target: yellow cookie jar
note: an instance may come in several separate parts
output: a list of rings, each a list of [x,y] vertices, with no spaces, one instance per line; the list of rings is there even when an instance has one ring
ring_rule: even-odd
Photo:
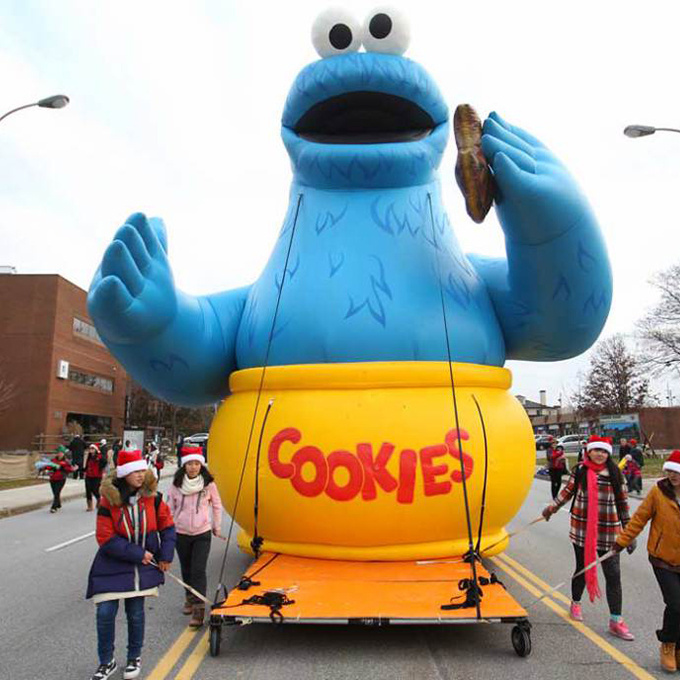
[[[469,549],[462,480],[465,475],[474,539],[478,535],[485,474],[487,481],[481,548],[501,540],[506,535],[504,527],[516,513],[528,492],[535,466],[535,449],[531,425],[520,403],[509,392],[512,374],[507,369],[474,364],[452,363],[460,430],[456,429],[448,363],[444,362],[380,362],[364,363],[273,366],[266,369],[257,414],[253,423],[262,368],[241,370],[230,375],[230,395],[218,411],[210,431],[210,468],[215,477],[227,512],[233,512],[242,531],[238,543],[247,550],[253,534],[256,468],[259,484],[258,534],[264,538],[264,550],[309,557],[355,560],[415,560],[460,555]],[[504,541],[487,554],[499,553],[505,546]],[[240,496],[235,503],[242,474]]]

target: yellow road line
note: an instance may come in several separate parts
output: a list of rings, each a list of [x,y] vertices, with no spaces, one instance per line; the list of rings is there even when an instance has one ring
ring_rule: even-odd
[[[158,662],[147,678],[147,680],[164,680],[175,665],[181,656],[194,639],[197,631],[187,627]]]
[[[590,640],[640,680],[655,680],[655,678],[599,635],[582,623],[571,620],[566,610],[546,596],[542,601],[545,605]],[[512,568],[507,563],[495,557],[489,559],[497,565],[535,597],[540,597],[543,593]],[[535,574],[532,580],[540,580]]]
[[[519,563],[505,554],[502,554],[497,556],[499,557],[517,571],[518,571],[541,588],[546,592],[550,591],[552,587]],[[553,599],[557,599],[568,605],[571,605],[571,600],[559,591],[555,591],[550,595]]]
[[[204,634],[175,677],[175,680],[190,680],[193,678],[194,674],[209,651],[209,646],[208,642],[209,630],[204,633]]]

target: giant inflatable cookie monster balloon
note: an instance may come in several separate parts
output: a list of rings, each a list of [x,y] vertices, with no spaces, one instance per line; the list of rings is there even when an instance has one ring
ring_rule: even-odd
[[[421,65],[404,57],[409,32],[400,15],[383,10],[371,14],[363,27],[341,11],[322,14],[313,27],[313,41],[322,58],[303,68],[293,83],[283,111],[281,132],[293,169],[289,208],[267,265],[253,285],[205,296],[189,296],[174,287],[164,224],[137,212],[117,231],[91,284],[89,311],[104,342],[135,379],[156,395],[176,404],[197,405],[223,401],[210,432],[210,464],[228,509],[233,507],[246,546],[254,532],[253,503],[256,477],[259,484],[259,533],[266,549],[299,555],[353,559],[415,559],[464,553],[468,545],[462,484],[465,475],[474,535],[481,534],[481,547],[503,541],[504,527],[523,502],[533,476],[535,453],[531,427],[521,405],[510,394],[511,377],[504,360],[554,361],[574,357],[592,345],[606,321],[612,293],[611,272],[602,236],[589,204],[562,163],[537,139],[493,113],[484,121],[481,147],[495,178],[496,212],[505,235],[507,258],[496,259],[463,254],[446,216],[437,172],[451,129],[449,110],[435,82]],[[454,422],[448,359],[450,350],[460,426]],[[486,510],[479,528],[486,478]],[[235,504],[244,463],[243,484]]]

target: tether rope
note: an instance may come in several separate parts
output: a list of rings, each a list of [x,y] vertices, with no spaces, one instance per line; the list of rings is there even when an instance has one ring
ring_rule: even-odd
[[[467,489],[462,442],[460,432],[459,418],[455,384],[453,373],[451,352],[444,295],[439,258],[431,194],[427,192],[433,239],[433,244],[444,326],[448,363],[458,447],[464,500],[469,546],[469,552],[472,575],[472,580],[477,619],[481,619],[480,598],[477,589],[477,579],[476,558],[474,552],[473,538]]]
[[[487,486],[488,474],[488,443],[485,423],[480,405],[474,394],[471,396],[477,408],[480,419],[483,434],[484,444],[484,455],[485,465],[483,487],[480,511],[480,518],[479,523],[477,543],[475,551],[477,555],[481,557],[480,551],[484,518],[485,510]]]
[[[281,283],[278,294],[267,345],[264,362],[258,389],[255,407],[252,420],[235,500],[231,514],[231,519],[223,558],[220,573],[219,582],[215,597],[215,603],[217,603],[220,591],[224,589],[226,598],[226,589],[223,583],[223,578],[230,546],[233,529],[235,522],[235,516],[239,501],[247,462],[262,391],[277,319],[280,303],[288,269],[288,264],[303,196],[301,192],[298,196],[294,220],[285,260]]]

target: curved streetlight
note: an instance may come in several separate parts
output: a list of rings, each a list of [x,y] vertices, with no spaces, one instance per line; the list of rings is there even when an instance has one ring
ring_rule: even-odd
[[[15,112],[35,106],[44,108],[57,109],[65,107],[70,102],[69,97],[60,94],[58,95],[54,95],[40,100],[36,102],[15,108],[0,116],[0,121]]]
[[[680,133],[680,129],[661,127],[656,127],[644,125],[629,125],[623,130],[625,136],[632,138],[636,138],[651,135],[658,131],[667,131]]]

